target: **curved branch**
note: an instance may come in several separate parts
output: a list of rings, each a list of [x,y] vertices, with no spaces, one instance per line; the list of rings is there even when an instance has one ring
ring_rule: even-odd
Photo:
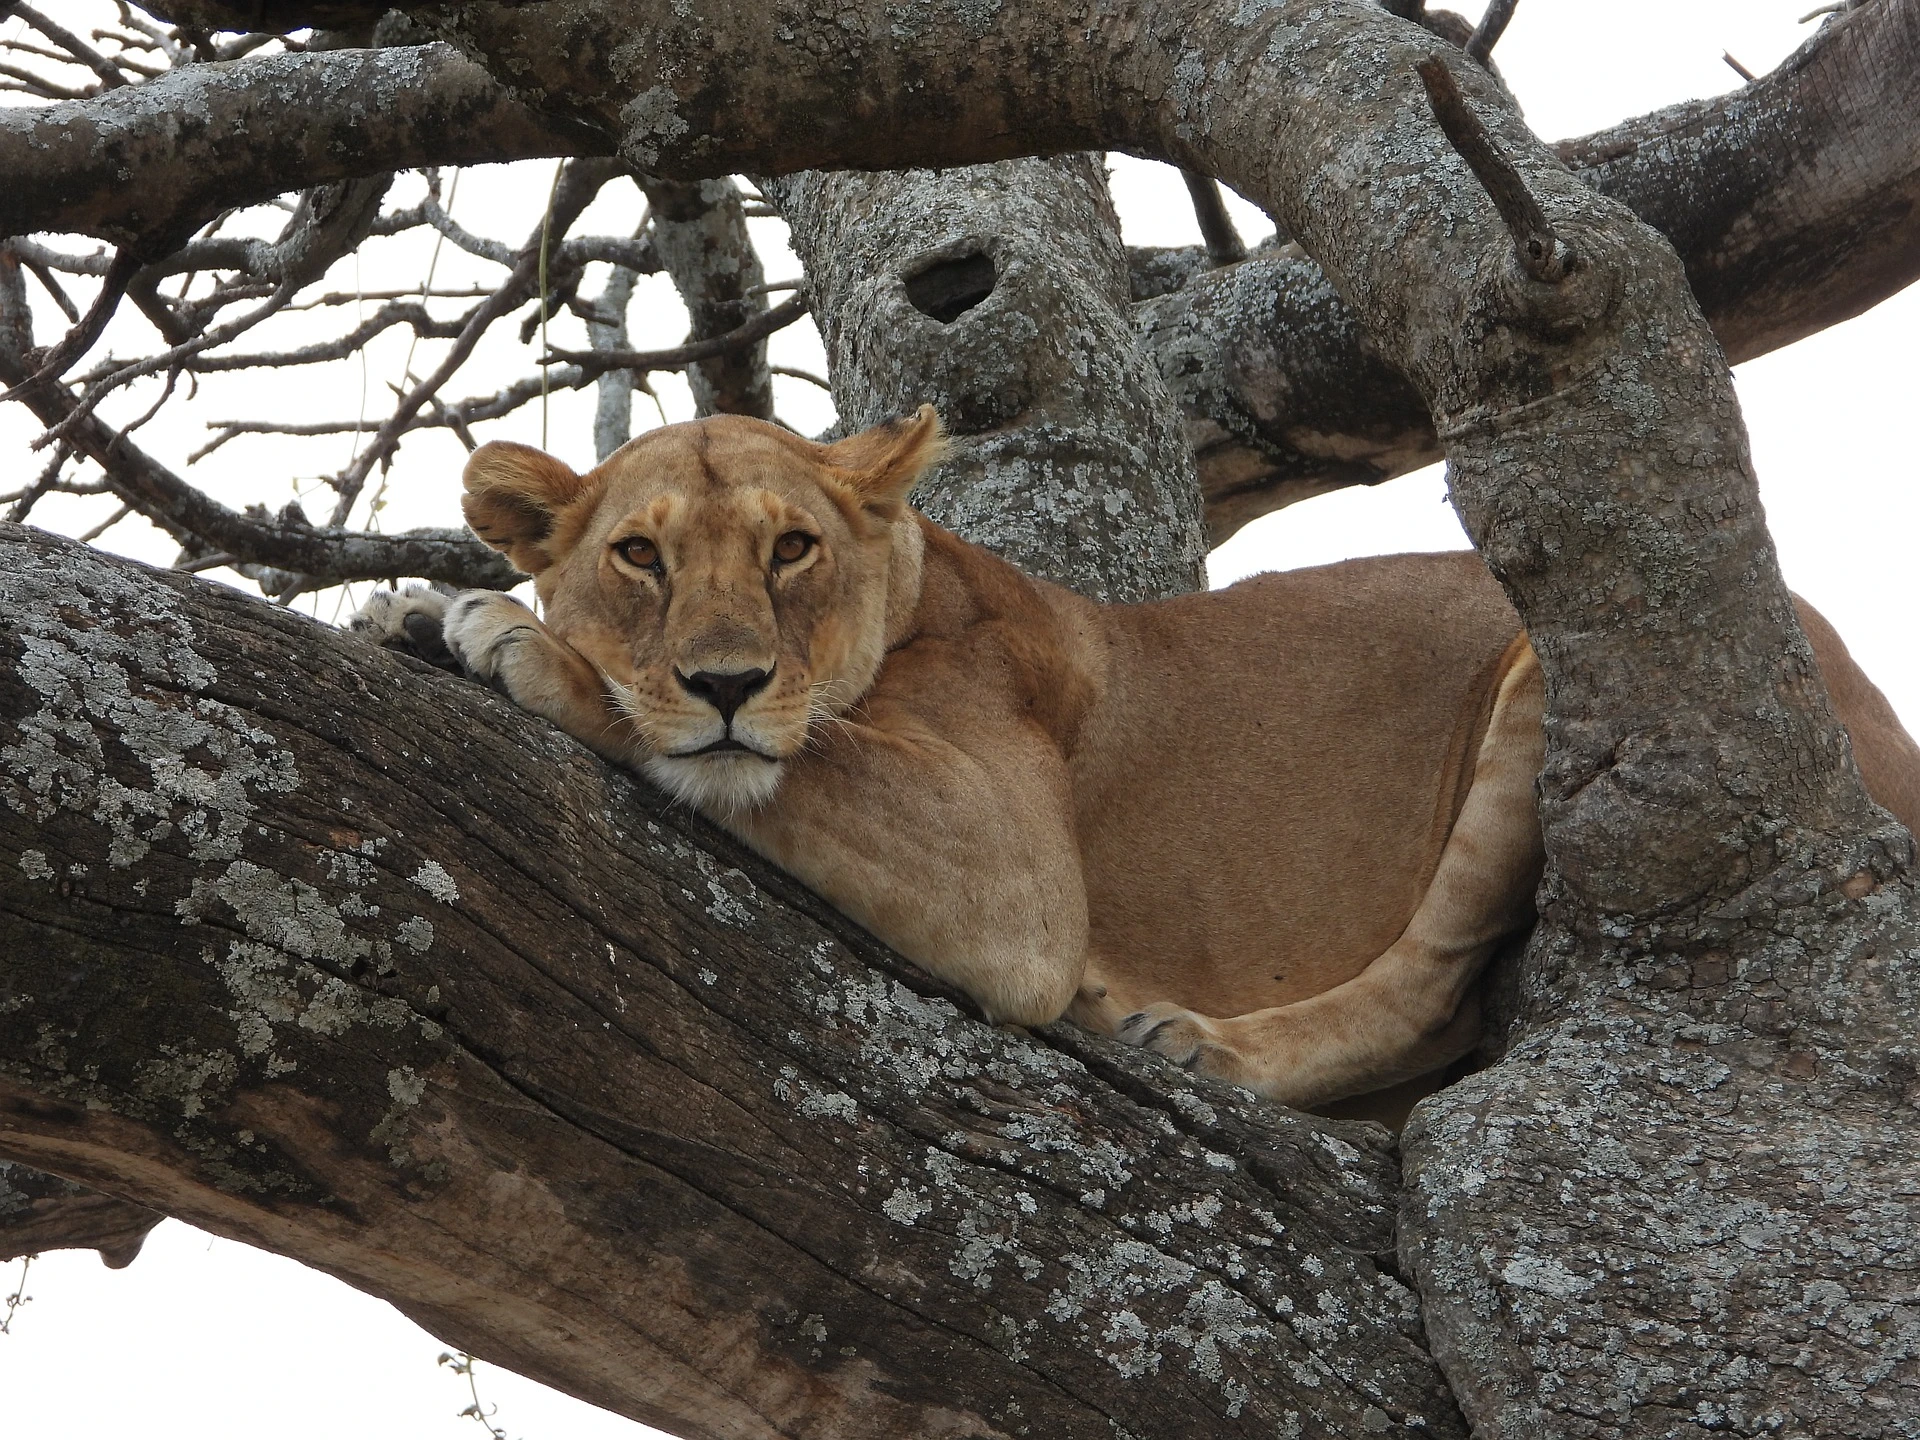
[[[1738,364],[1848,319],[1920,279],[1920,7],[1911,0],[1875,0],[1829,22],[1793,57],[1752,86],[1703,102],[1688,102],[1555,147],[1579,177],[1668,235],[1728,360]],[[1181,283],[1147,281],[1159,294],[1136,307],[1136,335],[1155,357],[1186,413],[1208,508],[1209,536],[1216,545],[1258,515],[1342,486],[1377,483],[1440,459],[1440,444],[1418,390],[1382,357],[1316,263],[1292,247],[1214,272],[1175,251],[1152,262]]]
[[[73,1182],[0,1159],[0,1262],[56,1249],[94,1249],[109,1268],[123,1268],[136,1258],[148,1233],[165,1217],[155,1210],[93,1191]]]
[[[249,57],[226,65],[187,66],[82,102],[8,109],[0,119],[0,171],[9,177],[0,199],[0,235],[55,230],[93,234],[127,247],[145,260],[159,260],[222,209],[266,200],[284,191],[426,164],[468,164],[544,156],[604,153],[609,142],[584,128],[535,114],[448,45]]]

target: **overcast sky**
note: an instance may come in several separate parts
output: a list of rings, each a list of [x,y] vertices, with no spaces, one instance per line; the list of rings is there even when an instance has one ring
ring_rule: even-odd
[[[60,1253],[35,1261],[12,1335],[0,1336],[0,1430],[35,1440],[272,1436],[280,1440],[476,1440],[464,1382],[434,1362],[444,1347],[386,1306],[296,1264],[166,1222],[129,1271],[107,1272],[91,1254]],[[1913,398],[1912,338],[1920,321],[1920,286],[1873,312],[1737,372],[1766,505],[1789,581],[1826,612],[1911,726],[1920,723],[1920,667],[1912,657],[1909,553],[1920,524],[1913,446],[1904,432]],[[1496,55],[1536,130],[1548,139],[1589,132],[1633,114],[1738,85],[1723,50],[1757,73],[1772,67],[1809,33],[1795,21],[1814,0],[1614,0],[1605,6],[1526,0]],[[1255,522],[1213,557],[1213,580],[1361,554],[1465,545],[1437,468],[1379,487],[1316,499]],[[249,413],[377,416],[406,363],[406,340],[395,334],[328,378],[267,374],[208,389],[227,408],[162,415],[141,439],[170,463],[206,440],[206,420]],[[267,498],[276,506],[348,460],[351,438],[319,442],[238,439],[190,473],[232,504]],[[512,1440],[582,1440],[653,1433],[486,1366],[479,1381]],[[386,529],[455,522],[461,450],[449,435],[410,439],[378,522]],[[468,227],[516,244],[537,220],[553,167],[542,162],[464,174],[452,209]],[[1178,179],[1164,168],[1115,156],[1114,192],[1130,242],[1186,243],[1198,238]],[[328,283],[348,291],[418,283],[431,241],[377,243],[338,267]],[[576,464],[590,461],[589,394],[561,394],[547,412],[549,446]],[[686,323],[663,277],[650,282],[635,313],[637,345],[676,343]],[[457,394],[481,392],[525,373],[528,355],[502,333]],[[799,381],[778,381],[781,414],[812,432],[832,418],[824,398]],[[104,544],[164,564],[173,548],[140,521],[112,530]],[[775,362],[821,369],[818,342],[804,325],[775,338]],[[33,429],[16,407],[0,416],[0,447],[16,447],[15,475],[40,463],[23,452]],[[799,274],[771,222],[755,222],[770,279]],[[449,284],[498,275],[443,246],[436,280]],[[36,511],[36,521],[77,531],[101,517],[76,501]],[[638,200],[602,201],[586,227],[611,231],[638,219]],[[540,414],[533,406],[487,434],[540,443]],[[661,376],[660,403],[670,420],[692,414],[683,384]],[[123,354],[144,353],[151,340],[127,321],[110,337]],[[1251,240],[1265,221],[1242,205],[1242,230]],[[13,1290],[18,1264],[0,1267],[0,1297]],[[636,422],[658,422],[642,396]],[[310,319],[282,327],[290,341]]]

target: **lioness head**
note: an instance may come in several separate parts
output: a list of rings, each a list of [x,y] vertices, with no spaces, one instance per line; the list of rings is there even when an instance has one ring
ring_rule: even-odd
[[[825,446],[757,420],[727,415],[653,430],[633,440],[585,476],[531,447],[497,441],[477,449],[466,466],[463,510],[474,531],[534,577],[547,625],[597,667],[647,752],[646,770],[664,789],[703,809],[727,812],[760,805],[776,791],[784,763],[807,744],[811,728],[843,712],[864,694],[918,599],[922,540],[904,501],[914,482],[945,448],[940,423],[930,406],[913,416]]]

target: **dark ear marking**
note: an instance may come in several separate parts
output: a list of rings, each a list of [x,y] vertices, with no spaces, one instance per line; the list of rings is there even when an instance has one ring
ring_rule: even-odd
[[[913,416],[894,419],[826,447],[826,458],[831,477],[855,495],[865,510],[886,521],[897,519],[916,480],[944,456],[948,444],[942,423],[932,405],[923,405]]]
[[[555,458],[529,446],[497,441],[480,447],[469,459],[462,479],[466,492],[461,505],[469,525],[484,542],[506,553],[516,568],[536,575],[557,559],[543,545],[554,532],[557,512],[576,500],[585,490],[584,478]]]

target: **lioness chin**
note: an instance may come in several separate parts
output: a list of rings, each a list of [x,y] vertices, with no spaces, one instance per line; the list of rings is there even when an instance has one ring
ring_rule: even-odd
[[[937,417],[920,414],[826,446],[748,418],[724,417],[649,431],[585,476],[530,447],[493,442],[470,457],[463,508],[473,529],[534,578],[542,617],[498,593],[380,595],[354,623],[383,640],[401,637],[410,614],[441,611],[445,642],[466,670],[718,821],[909,958],[968,992],[993,1019],[1035,1025],[1063,1016],[1295,1106],[1322,1105],[1432,1074],[1472,1049],[1479,1029],[1472,983],[1496,942],[1529,922],[1542,853],[1533,792],[1543,757],[1541,675],[1513,612],[1474,554],[1402,555],[1273,576],[1152,605],[1102,606],[1028,577],[907,508],[907,492],[944,446]],[[1823,620],[1802,613],[1870,791],[1910,827],[1920,820],[1920,752]],[[1406,1097],[1359,1110],[1393,1120]]]

